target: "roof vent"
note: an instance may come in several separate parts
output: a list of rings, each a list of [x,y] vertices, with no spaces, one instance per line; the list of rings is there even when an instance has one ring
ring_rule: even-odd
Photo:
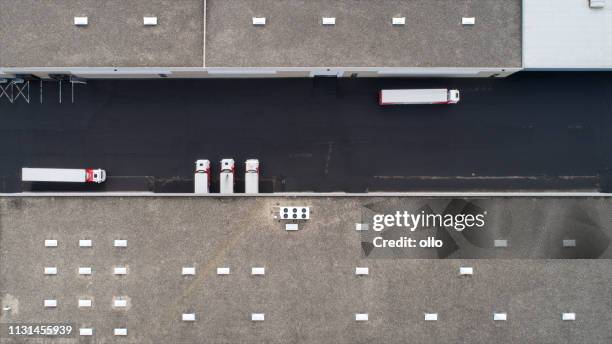
[[[322,20],[322,25],[335,25],[336,22],[336,18],[334,17],[323,17]]]

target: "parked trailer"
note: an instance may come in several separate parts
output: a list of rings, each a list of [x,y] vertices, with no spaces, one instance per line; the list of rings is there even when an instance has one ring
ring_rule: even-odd
[[[454,104],[459,102],[460,98],[460,94],[458,90],[438,89],[402,89],[384,90],[384,89],[380,91],[379,100],[380,105],[399,105],[422,104]]]
[[[220,185],[220,194],[234,194],[234,181],[235,163],[233,159],[223,159],[221,162]]]
[[[246,167],[245,178],[245,193],[251,194],[255,194],[259,193],[259,161],[256,159],[248,159],[245,163]]]
[[[194,194],[207,194],[210,192],[211,174],[210,165],[210,161],[206,159],[201,159],[196,161],[196,165],[194,177]]]
[[[27,182],[61,182],[84,183],[103,183],[106,179],[106,172],[102,169],[72,169],[50,168],[22,168],[22,181]]]

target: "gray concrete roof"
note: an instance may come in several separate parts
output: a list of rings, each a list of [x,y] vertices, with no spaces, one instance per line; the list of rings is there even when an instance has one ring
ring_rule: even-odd
[[[213,343],[405,343],[407,338],[419,343],[461,342],[478,343],[516,342],[537,343],[611,343],[612,307],[609,296],[612,283],[612,266],[609,259],[542,260],[522,259],[436,259],[366,258],[356,225],[369,211],[416,210],[428,205],[434,210],[458,211],[456,201],[426,198],[264,197],[260,198],[100,197],[14,198],[0,197],[0,302],[11,311],[0,311],[0,323],[69,322],[78,327],[94,327],[94,342],[111,342],[114,327],[128,327],[127,343],[192,343],[204,338]],[[532,226],[541,229],[535,237],[530,231],[524,238],[542,244],[558,233],[570,234],[602,227],[609,233],[611,198],[475,198],[468,203],[487,210],[491,219],[490,233],[502,235]],[[287,232],[274,216],[278,205],[310,205],[311,220],[301,223],[299,232]],[[112,298],[123,295],[129,300],[127,309],[112,308]],[[459,266],[473,266],[475,275],[464,279],[458,275]],[[78,309],[78,298],[92,298],[93,309]],[[128,276],[113,276],[114,265],[128,266]],[[182,266],[195,266],[196,276],[180,276]],[[43,309],[43,299],[58,299],[57,309]],[[492,322],[493,312],[507,312],[507,322]],[[264,265],[266,276],[250,276],[250,268]],[[60,270],[56,276],[43,276],[44,266],[55,266]],[[93,267],[93,276],[78,276],[78,266]],[[181,322],[181,314],[195,312],[197,319],[194,323]],[[353,275],[357,266],[370,267],[366,278]],[[113,239],[128,239],[128,248],[113,248]],[[250,322],[250,313],[265,313],[265,322]],[[232,268],[229,276],[216,276],[216,268],[223,266]],[[576,313],[576,322],[560,321],[563,312]],[[79,239],[93,239],[93,248],[78,248]],[[424,313],[439,313],[438,322],[424,322]],[[369,313],[369,321],[361,323],[354,320],[355,313]],[[58,248],[44,248],[44,239],[58,239]],[[542,219],[556,226],[542,227]],[[570,219],[562,227],[559,219]],[[609,245],[601,250],[609,256]]]
[[[28,0],[18,1],[0,0],[0,67],[203,67],[205,54],[207,67],[493,67],[521,67],[521,1],[457,0],[422,1],[402,0],[367,1],[341,0],[336,1],[318,0],[180,0],[136,0],[132,1],[108,0],[50,0],[46,1]],[[158,16],[159,24],[154,27],[143,27],[142,16]],[[74,27],[73,16],[89,16],[88,27]],[[253,27],[252,16],[266,16],[266,27]],[[322,16],[336,17],[336,26],[321,26]],[[476,17],[476,26],[461,26],[462,16]],[[393,26],[391,22],[393,16],[406,17],[406,26]]]
[[[128,1],[116,0],[50,0],[46,1],[30,0],[0,0],[0,67],[149,67],[188,66],[203,67],[203,48],[204,12],[202,0],[182,0],[178,1],[158,0],[132,0]],[[72,24],[74,16],[88,16],[89,23],[88,27],[77,27]],[[158,16],[158,25],[154,27],[143,27],[143,16]]]
[[[310,67],[351,66],[422,67],[521,67],[521,0],[492,1],[488,0],[460,0],[415,1],[407,0],[365,1],[343,0],[335,1],[321,0],[207,0],[207,29],[206,56],[207,66],[305,66]],[[268,18],[265,27],[254,27],[250,19],[255,16]],[[323,16],[336,17],[336,26],[321,26],[321,20]],[[406,17],[406,26],[393,26],[391,22],[393,16]],[[477,18],[475,26],[461,26],[462,16]]]

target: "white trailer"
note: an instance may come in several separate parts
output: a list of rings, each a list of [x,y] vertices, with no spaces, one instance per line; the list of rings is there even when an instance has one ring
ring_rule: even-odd
[[[460,98],[460,94],[458,90],[438,89],[398,89],[386,90],[384,89],[380,91],[379,100],[380,105],[394,105],[427,104],[454,104],[459,102]]]
[[[234,179],[235,163],[233,159],[222,159],[221,163],[220,184],[220,194],[234,194]]]
[[[206,159],[201,159],[196,161],[196,165],[194,177],[194,194],[208,194],[210,191],[211,174],[210,165],[210,161]]]
[[[106,179],[106,172],[102,169],[71,169],[49,168],[22,168],[22,181],[27,182],[61,182],[84,183],[103,183]]]
[[[248,159],[245,163],[246,167],[245,171],[245,193],[250,194],[255,194],[259,193],[259,161],[256,159]]]

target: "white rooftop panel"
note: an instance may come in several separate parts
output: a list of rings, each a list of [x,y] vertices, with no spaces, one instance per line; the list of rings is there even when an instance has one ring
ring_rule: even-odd
[[[91,275],[92,273],[92,268],[90,267],[79,267],[78,273],[80,274],[78,275]]]
[[[260,26],[262,26],[266,24],[266,18],[264,17],[253,17],[252,20],[253,25]]]
[[[183,313],[182,316],[182,321],[195,321],[196,319],[195,313]]]
[[[437,321],[438,319],[438,314],[436,313],[425,313],[424,318],[425,321]]]
[[[395,25],[405,25],[405,17],[393,17],[392,20],[392,24]]]
[[[264,321],[265,319],[265,314],[263,313],[252,313],[251,316],[251,320],[254,321]]]
[[[88,17],[74,17],[74,25],[77,26],[84,26],[88,25]]]
[[[127,328],[115,328],[113,332],[115,336],[126,336],[127,334]]]
[[[579,69],[585,68],[604,69],[612,69],[612,14],[612,5],[596,9],[590,8],[588,1],[576,0],[523,0],[523,64],[525,68],[536,69],[564,69],[568,68]]]
[[[47,275],[56,275],[58,270],[57,267],[45,267],[44,270],[44,274]]]
[[[323,17],[322,20],[322,25],[335,25],[336,22],[336,18],[334,17]]]
[[[368,313],[356,313],[355,316],[355,320],[358,321],[368,321],[369,317]]]
[[[113,306],[118,308],[122,308],[127,307],[127,300],[120,298],[118,298],[113,301]]]
[[[114,240],[114,247],[127,247],[127,240],[123,239],[116,239],[118,240]]]
[[[92,300],[90,299],[79,299],[78,302],[78,307],[87,308],[92,306]]]
[[[366,223],[356,223],[355,226],[355,230],[358,231],[367,231],[369,229],[369,225]]]
[[[230,273],[230,268],[228,267],[218,267],[217,270],[217,274],[220,275],[229,275]]]
[[[91,328],[80,328],[79,331],[79,335],[82,336],[92,336],[93,334],[93,329]]]
[[[574,321],[576,318],[576,314],[574,313],[562,313],[562,320],[567,321]]]
[[[82,240],[79,240],[79,247],[92,247],[92,240],[86,239]]]
[[[507,319],[507,313],[494,313],[493,318],[494,321],[506,321]]]
[[[288,231],[297,231],[299,228],[298,224],[294,223],[289,223],[285,225],[285,230]]]
[[[57,307],[57,300],[53,299],[48,299],[44,300],[44,307],[48,308],[52,308]]]
[[[157,17],[143,17],[143,25],[148,26],[156,26],[157,24]]]
[[[494,247],[507,247],[508,245],[508,241],[504,239],[496,239],[498,240],[494,240]]]
[[[265,275],[265,267],[252,267],[251,274],[254,275]]]
[[[355,275],[368,275],[369,273],[369,268],[367,267],[356,267],[355,270]]]
[[[49,239],[47,241],[46,239],[44,243],[45,247],[56,247],[58,246],[58,242],[57,240]]]
[[[195,267],[183,267],[182,270],[182,275],[195,275]]]
[[[472,275],[473,273],[473,268],[471,267],[460,267],[460,275]]]
[[[475,23],[475,17],[463,17],[462,20],[462,24],[465,25],[474,25]]]
[[[127,273],[127,267],[115,267],[114,270],[114,274],[117,275],[126,275]]]

